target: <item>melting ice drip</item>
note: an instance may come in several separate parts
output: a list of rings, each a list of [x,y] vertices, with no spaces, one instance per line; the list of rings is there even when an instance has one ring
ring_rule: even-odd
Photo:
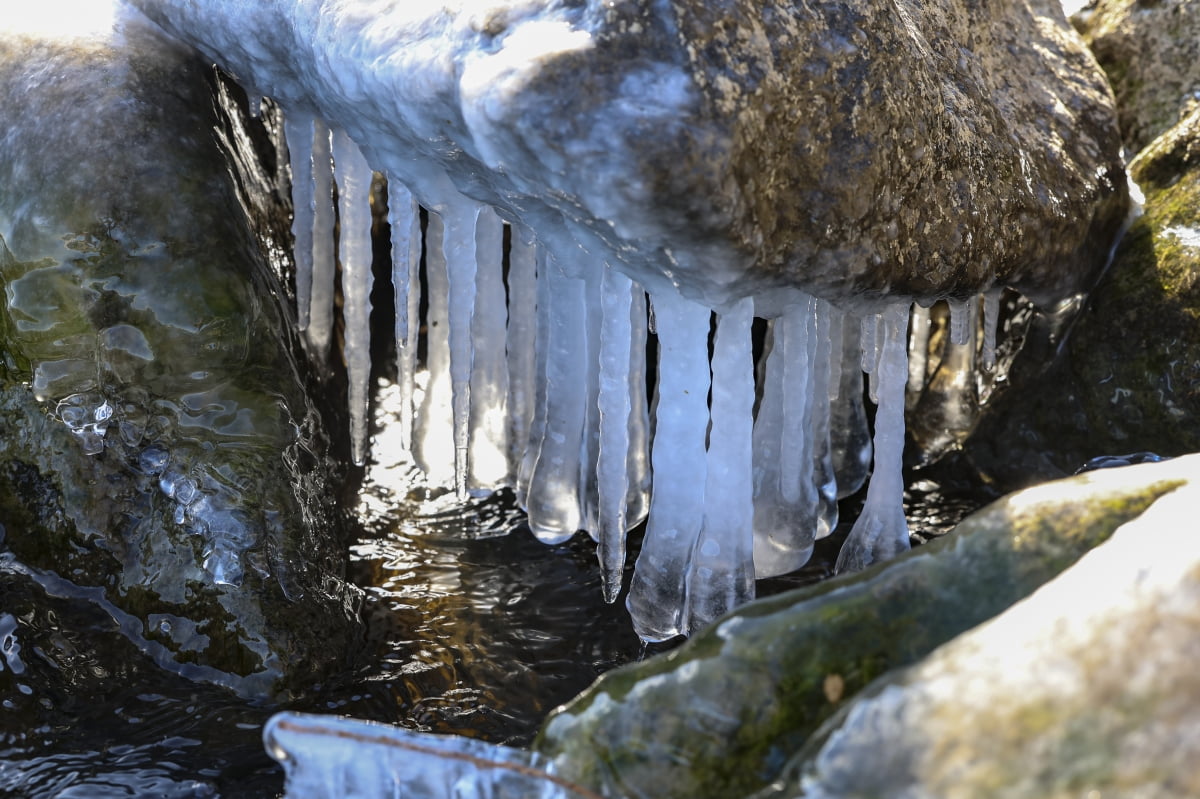
[[[909,548],[901,472],[910,302],[897,301],[861,318],[794,289],[782,314],[768,321],[764,353],[756,362],[752,344],[754,299],[745,299],[719,314],[668,290],[647,297],[641,286],[578,247],[554,252],[516,222],[505,253],[504,223],[494,210],[459,194],[431,207],[424,235],[414,195],[394,177],[388,181],[402,441],[431,480],[453,485],[460,498],[512,485],[538,539],[553,545],[585,529],[597,542],[605,595],[612,602],[620,591],[627,532],[644,520],[648,524],[627,601],[637,632],[645,640],[661,640],[696,630],[754,594],[754,579],[794,571],[809,559],[815,541],[837,526],[837,500],[860,489],[870,469],[872,445],[862,398],[862,372],[867,373],[876,411],[873,472],[864,508],[840,554],[838,570],[858,569]],[[285,124],[292,169],[299,321],[312,347],[327,352],[332,324],[335,281],[332,188],[336,179],[353,458],[361,464],[366,458],[371,270],[370,165],[347,135],[308,117]],[[416,400],[420,291],[426,299],[425,392]],[[652,423],[646,376],[647,337],[658,335]],[[954,339],[964,342],[971,318],[966,302],[951,305]],[[995,295],[985,305],[994,330]],[[423,242],[426,268],[423,282],[418,271]],[[992,333],[984,359],[995,350]]]

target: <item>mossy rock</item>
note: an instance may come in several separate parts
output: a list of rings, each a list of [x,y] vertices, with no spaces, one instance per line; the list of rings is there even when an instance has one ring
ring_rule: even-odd
[[[949,536],[866,572],[764,600],[740,608],[674,652],[606,674],[592,688],[548,718],[534,747],[538,754],[551,759],[557,775],[604,795],[627,797],[741,797],[768,784],[805,740],[859,690],[889,670],[918,661],[934,648],[1011,605],[1066,568],[1181,482],[1169,476],[1130,481],[1120,470],[1106,470],[1032,489],[999,501],[965,520]]]

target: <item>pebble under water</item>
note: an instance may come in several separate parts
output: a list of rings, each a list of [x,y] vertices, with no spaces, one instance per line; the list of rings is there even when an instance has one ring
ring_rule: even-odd
[[[547,546],[534,539],[508,491],[461,504],[450,491],[424,489],[411,462],[390,456],[401,451],[389,438],[389,399],[396,389],[385,383],[377,391],[373,452],[357,501],[361,532],[351,551],[351,579],[367,592],[368,637],[365,656],[356,656],[339,682],[316,687],[285,705],[255,705],[215,686],[195,683],[161,670],[125,636],[111,616],[82,589],[47,588],[0,546],[0,794],[26,797],[277,797],[283,790],[283,772],[263,751],[260,728],[273,713],[283,709],[347,715],[438,733],[453,733],[516,746],[528,744],[548,711],[586,688],[603,671],[671,647],[670,643],[645,647],[635,635],[622,597],[612,605],[603,602],[594,543],[583,532],[561,545]],[[927,480],[908,497],[915,541],[944,531],[987,498],[978,496],[953,504]],[[812,561],[798,572],[758,583],[761,596],[829,577],[849,524],[845,524],[817,545]],[[842,518],[854,519],[858,509],[848,507]]]

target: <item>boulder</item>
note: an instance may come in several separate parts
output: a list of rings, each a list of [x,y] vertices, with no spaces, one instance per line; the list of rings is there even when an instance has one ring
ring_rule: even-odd
[[[994,4],[955,0],[933,3],[848,0],[828,3],[601,0],[569,4],[515,0],[398,8],[391,2],[190,3],[136,0],[146,13],[257,91],[277,99],[289,113],[318,115],[345,129],[364,149],[374,168],[411,187],[426,206],[437,209],[454,188],[529,226],[564,259],[577,241],[651,289],[670,283],[713,308],[756,294],[760,315],[771,315],[772,289],[787,285],[843,303],[861,295],[964,296],[1005,283],[1039,299],[1057,299],[1086,283],[1106,251],[1127,205],[1111,92],[1056,1],[1039,0]]]
[[[44,38],[17,29],[0,36],[0,103],[13,121],[0,142],[0,396],[0,514],[7,531],[2,546],[43,589],[110,607],[130,634],[157,647],[160,665],[258,698],[312,679],[343,659],[357,636],[356,593],[341,580],[346,556],[331,498],[336,472],[293,352],[292,326],[260,241],[249,229],[235,177],[225,166],[211,79],[204,64],[141,19],[121,24],[114,33],[110,20],[83,36]]]
[[[1173,462],[1122,468],[1127,486],[1149,479],[1186,480],[1066,572],[996,618],[940,648],[918,664],[871,686],[830,721],[789,766],[785,777],[756,797],[811,796],[831,797],[917,796],[962,797],[999,796],[1041,797],[1088,796],[1156,798],[1198,795],[1200,783],[1194,764],[1200,752],[1200,686],[1194,666],[1200,651],[1200,568],[1193,511],[1200,496],[1200,456],[1190,456]]]

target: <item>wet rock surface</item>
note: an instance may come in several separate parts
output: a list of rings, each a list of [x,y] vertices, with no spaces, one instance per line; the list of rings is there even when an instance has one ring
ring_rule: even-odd
[[[129,22],[117,34],[53,41],[8,33],[0,38],[0,102],[20,124],[9,128],[0,146],[0,281],[6,301],[0,312],[0,515],[6,528],[2,549],[38,583],[112,609],[131,634],[152,643],[162,667],[259,698],[310,679],[344,656],[356,634],[355,593],[341,579],[345,556],[331,499],[334,474],[320,426],[292,354],[291,327],[258,240],[246,224],[231,175],[223,166],[212,87],[201,64],[146,23]]]
[[[568,251],[572,236],[649,287],[669,282],[714,306],[787,284],[843,302],[860,294],[967,295],[1001,282],[1050,300],[1076,290],[1093,273],[1126,209],[1111,93],[1098,69],[1056,3],[888,3],[872,0],[819,4],[677,2],[455,4],[432,13],[365,2],[349,7],[281,2],[264,6],[141,2],[146,12],[260,91],[298,113],[320,112],[363,144],[374,165],[406,183],[432,208],[447,178],[466,194],[494,205]],[[354,103],[355,96],[391,97],[396,107],[380,117]],[[249,29],[291,32],[268,42],[242,36]]]

